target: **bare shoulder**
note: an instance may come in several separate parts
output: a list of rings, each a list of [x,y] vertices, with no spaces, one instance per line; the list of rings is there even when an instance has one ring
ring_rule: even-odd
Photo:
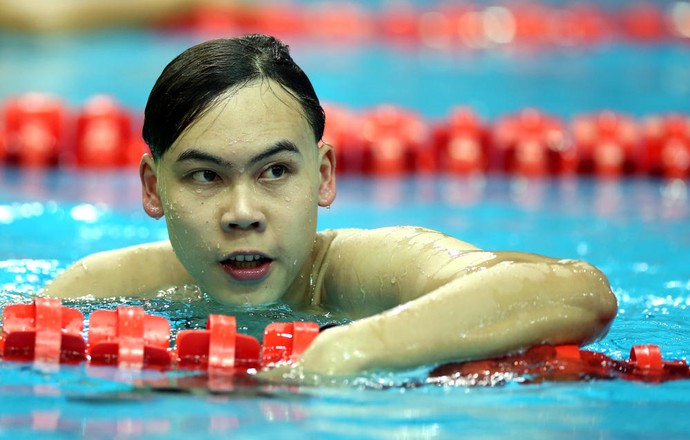
[[[193,283],[191,278],[176,257],[170,243],[166,240],[92,254],[78,261],[68,268],[45,287],[43,294],[56,297],[79,297],[89,295],[97,297],[111,297],[125,295],[143,296],[170,287]]]
[[[435,230],[414,226],[395,226],[373,229],[343,229],[331,231],[335,235],[332,246],[347,248],[362,251],[375,246],[377,250],[382,247],[405,248],[435,244],[442,247],[449,247],[460,251],[467,250],[479,250],[476,246]]]
[[[402,226],[366,230],[360,229],[344,229],[330,232],[331,238],[325,267],[324,284],[324,302],[356,315],[373,314],[424,294],[453,278],[462,269],[495,258],[495,254],[479,250],[476,246],[437,231],[416,227]]]

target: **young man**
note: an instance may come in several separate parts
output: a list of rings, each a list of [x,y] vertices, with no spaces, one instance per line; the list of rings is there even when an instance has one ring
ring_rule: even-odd
[[[316,231],[317,208],[331,205],[336,195],[334,148],[321,142],[325,117],[309,79],[291,59],[287,47],[271,37],[257,35],[234,39],[209,41],[188,49],[167,66],[152,90],[145,112],[144,136],[152,152],[142,158],[140,169],[144,209],[152,218],[166,218],[170,240],[91,255],[66,270],[46,288],[46,294],[57,296],[94,296],[145,295],[177,285],[194,284],[220,302],[232,304],[268,304],[280,301],[297,308],[315,305],[345,311],[356,321],[321,333],[295,366],[301,372],[331,375],[348,374],[376,368],[406,368],[445,361],[497,356],[541,343],[586,343],[604,335],[616,313],[616,301],[602,272],[583,262],[509,252],[489,252],[437,232],[411,226],[371,230],[344,230]]]

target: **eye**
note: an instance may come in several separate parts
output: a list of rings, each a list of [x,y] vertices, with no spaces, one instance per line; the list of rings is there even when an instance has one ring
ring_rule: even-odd
[[[191,173],[191,177],[195,182],[204,183],[209,183],[217,180],[218,176],[216,173],[210,170],[201,170]]]
[[[277,179],[283,177],[288,170],[286,166],[281,164],[270,165],[262,174],[261,177],[268,179]]]

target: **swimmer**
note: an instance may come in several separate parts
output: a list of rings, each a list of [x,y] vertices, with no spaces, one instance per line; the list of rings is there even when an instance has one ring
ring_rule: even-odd
[[[603,273],[582,261],[560,260],[525,253],[486,251],[442,233],[418,227],[393,227],[370,230],[349,229],[316,231],[318,208],[331,206],[336,196],[335,148],[322,140],[325,117],[309,78],[292,59],[286,46],[270,36],[252,35],[239,38],[208,41],[186,50],[166,67],[152,89],[145,111],[143,135],[152,152],[143,156],[139,168],[145,212],[155,219],[165,219],[170,240],[93,254],[69,267],[45,288],[45,295],[57,297],[116,297],[126,295],[145,297],[175,286],[194,285],[219,302],[232,305],[286,303],[296,309],[319,308],[347,313],[354,321],[322,332],[293,367],[293,371],[321,375],[348,375],[374,369],[405,369],[449,361],[485,358],[515,352],[537,344],[584,344],[603,337],[616,313],[617,302]]]

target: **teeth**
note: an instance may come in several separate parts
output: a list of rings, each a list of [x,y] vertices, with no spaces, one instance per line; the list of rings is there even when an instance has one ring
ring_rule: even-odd
[[[239,255],[232,257],[231,256],[231,260],[239,262],[248,261],[246,262],[251,262],[255,260],[260,260],[261,256],[257,254],[253,255]]]

